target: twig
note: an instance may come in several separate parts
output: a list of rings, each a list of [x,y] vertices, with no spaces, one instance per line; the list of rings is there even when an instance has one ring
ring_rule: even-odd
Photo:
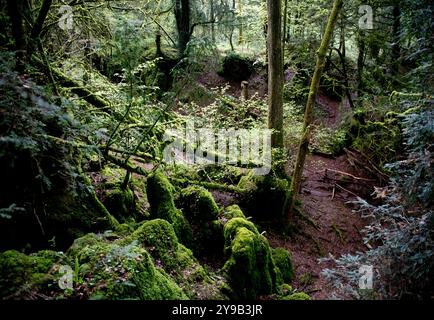
[[[335,186],[348,193],[356,197],[357,198],[358,198],[360,197],[356,194],[346,189],[338,184],[335,184]]]
[[[349,173],[337,170],[331,169],[325,169],[325,175],[327,178],[327,172],[329,172],[329,171],[334,173],[349,177],[355,180],[361,181],[374,182],[377,180],[371,179],[363,178],[355,176]]]

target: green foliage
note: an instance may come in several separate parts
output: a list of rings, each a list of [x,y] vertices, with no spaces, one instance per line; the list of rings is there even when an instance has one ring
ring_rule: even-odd
[[[375,273],[379,275],[374,282],[376,294],[381,298],[402,298],[423,299],[431,297],[433,292],[434,257],[433,220],[434,214],[429,206],[424,210],[412,211],[415,200],[419,200],[421,204],[429,205],[432,201],[432,187],[434,183],[432,172],[429,168],[433,161],[431,149],[434,129],[432,107],[428,104],[423,111],[408,114],[404,121],[406,143],[408,154],[407,159],[388,166],[396,174],[382,197],[384,202],[376,207],[361,199],[356,202],[359,206],[358,212],[364,217],[371,221],[364,230],[365,242],[369,244],[380,244],[366,252],[353,255],[345,255],[337,260],[338,266],[334,269],[322,271],[338,289],[343,282],[349,283],[344,292],[358,298],[370,298],[372,292],[365,292],[358,290],[359,277],[355,271],[362,265],[374,266]],[[336,296],[343,294],[342,288],[335,291]]]
[[[89,182],[81,171],[84,155],[97,153],[96,148],[79,141],[88,128],[75,120],[67,105],[60,107],[50,102],[44,90],[28,78],[10,71],[2,74],[0,82],[0,102],[1,106],[0,125],[0,167],[2,177],[0,207],[2,211],[0,219],[8,218],[0,226],[1,248],[22,247],[28,243],[37,248],[46,245],[48,240],[55,238],[57,247],[67,247],[76,236],[108,226],[107,215],[98,204]]]

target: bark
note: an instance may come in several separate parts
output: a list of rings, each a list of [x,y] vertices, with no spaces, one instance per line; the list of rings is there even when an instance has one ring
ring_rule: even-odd
[[[332,11],[327,24],[321,44],[317,54],[317,60],[314,74],[312,80],[306,108],[302,136],[298,151],[297,157],[290,189],[291,193],[289,203],[288,223],[292,222],[295,205],[301,185],[304,165],[309,146],[311,131],[311,126],[313,114],[313,109],[316,99],[322,74],[325,64],[327,52],[333,36],[334,29],[338,16],[343,4],[343,0],[335,0]]]
[[[26,58],[26,42],[25,29],[23,24],[24,20],[24,0],[7,0],[8,13],[10,18],[12,29],[12,35],[14,39],[15,43],[15,47],[17,60],[17,69],[23,71]]]
[[[268,30],[267,34],[268,62],[268,92],[269,96],[268,107],[268,127],[273,130],[271,142],[273,148],[279,148],[283,147],[283,72],[282,37],[281,8],[281,1],[268,0]]]
[[[401,54],[400,37],[401,27],[401,23],[400,19],[401,15],[401,10],[399,6],[395,6],[393,9],[394,24],[393,25],[393,36],[392,57],[392,73],[395,77],[399,72],[399,70],[400,62],[399,64]]]
[[[174,5],[175,16],[178,34],[178,47],[179,55],[181,58],[185,56],[185,52],[189,41],[191,36],[190,29],[191,22],[190,19],[190,0],[175,0],[175,7]]]

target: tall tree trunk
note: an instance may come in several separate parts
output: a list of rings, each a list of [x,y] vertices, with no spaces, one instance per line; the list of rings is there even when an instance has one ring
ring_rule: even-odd
[[[242,16],[243,8],[242,0],[238,0],[238,6],[240,19],[239,17],[239,34],[238,45],[242,45],[244,41],[244,37],[243,22]]]
[[[12,34],[15,42],[15,46],[17,61],[17,70],[23,71],[26,58],[26,50],[27,44],[25,30],[23,23],[24,23],[24,12],[25,0],[7,0],[8,13],[10,18],[12,29]]]
[[[43,25],[45,21],[53,1],[54,0],[44,0],[39,11],[37,18],[33,26],[31,31],[29,44],[28,49],[28,53],[30,57],[37,47],[37,44],[42,31]]]
[[[343,0],[335,0],[320,47],[317,54],[317,59],[315,71],[312,80],[306,107],[302,136],[300,143],[290,189],[291,193],[289,205],[288,223],[292,222],[294,208],[301,185],[304,166],[310,140],[312,119],[313,115],[313,109],[316,99],[322,74],[324,67],[328,48],[332,40],[334,28],[343,4]]]
[[[393,16],[394,20],[393,27],[393,35],[392,58],[392,73],[395,77],[399,72],[399,68],[400,62],[399,64],[401,53],[400,39],[401,25],[401,10],[399,6],[399,5],[393,7]]]
[[[178,49],[180,57],[184,57],[187,46],[191,36],[190,29],[191,24],[190,17],[190,0],[175,0],[175,4],[174,9],[177,28],[178,34]]]
[[[363,73],[365,60],[366,46],[366,42],[364,36],[365,36],[363,31],[360,31],[358,35],[358,49],[357,70],[357,94],[359,97],[361,93],[364,89],[363,78]]]
[[[210,21],[212,21],[211,28],[211,37],[214,44],[216,40],[215,33],[215,11],[214,0],[210,0]]]
[[[282,46],[282,35],[281,12],[281,1],[267,0],[268,4],[268,30],[267,34],[268,62],[268,93],[269,97],[268,106],[268,127],[273,130],[271,142],[273,148],[283,147],[283,69]]]

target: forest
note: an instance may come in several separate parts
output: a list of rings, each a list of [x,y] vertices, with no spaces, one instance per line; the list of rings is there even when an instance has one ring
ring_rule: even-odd
[[[280,300],[432,300],[434,291],[434,2],[425,0],[0,0],[0,300]]]

